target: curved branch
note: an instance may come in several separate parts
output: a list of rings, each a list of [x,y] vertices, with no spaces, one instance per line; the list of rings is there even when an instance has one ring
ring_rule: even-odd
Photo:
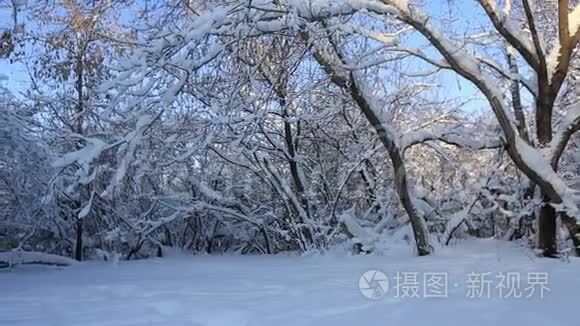
[[[530,45],[524,42],[522,35],[518,35],[518,32],[506,22],[507,18],[498,11],[494,0],[477,0],[480,4],[492,22],[497,31],[517,50],[531,67],[537,72],[540,67],[540,63],[535,52]]]
[[[508,114],[507,105],[503,95],[497,90],[490,77],[480,69],[474,56],[465,50],[457,46],[451,41],[445,38],[439,30],[429,23],[426,16],[401,8],[399,12],[399,19],[410,25],[427,38],[452,67],[454,71],[471,82],[481,91],[488,101],[503,131],[507,146],[507,151],[514,162],[523,173],[541,188],[554,203],[562,203],[562,199],[569,190],[563,181],[549,165],[539,152],[530,146],[521,139],[511,118]],[[397,4],[392,2],[393,6]]]
[[[560,126],[556,132],[554,139],[552,141],[550,156],[550,161],[552,168],[556,170],[558,166],[559,161],[563,152],[570,140],[572,135],[576,132],[580,130],[580,101],[567,114],[563,119]]]
[[[402,151],[404,152],[411,147],[428,141],[441,141],[447,144],[470,149],[474,151],[488,149],[496,149],[504,147],[502,140],[500,139],[492,139],[474,140],[472,136],[470,138],[466,133],[461,133],[452,129],[450,130],[441,130],[419,131],[407,133],[401,137],[400,146]]]

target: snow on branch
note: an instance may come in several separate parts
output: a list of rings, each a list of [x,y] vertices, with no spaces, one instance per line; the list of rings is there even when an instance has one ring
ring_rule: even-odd
[[[397,6],[398,1],[387,1],[399,9],[398,15],[399,19],[416,29],[420,33],[435,47],[444,58],[451,68],[456,71],[469,80],[474,80],[485,74],[480,68],[478,59],[471,53],[461,45],[444,36],[439,29],[430,23],[429,16],[419,12],[402,7]],[[441,67],[447,68],[447,64]]]
[[[448,144],[466,148],[473,150],[491,149],[500,148],[504,145],[500,138],[494,139],[478,139],[474,136],[466,131],[455,128],[448,128],[450,129],[432,130],[420,130],[403,134],[400,140],[401,147],[403,151],[415,145],[429,141],[433,141],[437,140]]]
[[[364,247],[360,248],[364,251],[372,251],[374,247],[380,236],[379,234],[374,232],[374,230],[365,228],[358,223],[352,213],[352,209],[343,213],[340,217],[340,221],[343,226],[345,230],[354,242],[359,243]]]
[[[580,217],[578,210],[578,203],[580,203],[580,196],[572,189],[568,187],[564,181],[554,170],[548,160],[537,150],[518,137],[515,144],[517,151],[524,163],[536,173],[543,180],[547,181],[553,188],[556,195],[560,197],[559,200],[553,200],[554,204],[559,210],[567,212],[571,216]]]
[[[64,167],[77,162],[80,166],[84,167],[88,167],[92,161],[96,159],[109,145],[105,142],[99,139],[95,138],[84,137],[79,135],[80,139],[81,138],[88,143],[82,148],[76,151],[67,153],[54,161],[53,164],[54,167]]]
[[[572,215],[576,215],[577,208],[571,190],[551,167],[549,163],[538,150],[530,146],[522,140],[518,133],[504,96],[497,88],[491,76],[479,67],[479,62],[475,56],[452,40],[442,34],[438,28],[431,24],[428,15],[398,7],[399,11],[398,18],[413,27],[425,37],[449,63],[455,72],[472,82],[486,97],[503,131],[507,144],[508,153],[516,165],[549,196],[553,203],[561,205],[560,209],[565,209]],[[396,1],[387,1],[394,6],[398,6]]]
[[[529,65],[535,69],[539,68],[539,62],[536,54],[535,47],[530,39],[525,35],[521,29],[511,24],[508,19],[509,17],[505,15],[503,11],[500,10],[495,0],[478,0],[498,32],[520,53]]]
[[[533,96],[537,98],[539,96],[537,86],[533,81],[525,77],[518,73],[514,73],[514,72],[504,68],[497,62],[491,58],[478,56],[476,58],[483,64],[488,67],[495,71],[505,78],[521,83]]]
[[[550,161],[553,166],[557,166],[559,160],[572,135],[576,132],[580,130],[580,102],[577,102],[567,113],[562,119],[558,128],[556,131],[550,146]]]
[[[578,4],[575,8],[569,15],[569,29],[570,37],[573,38],[580,38],[580,4]]]
[[[123,144],[120,149],[125,149],[125,154],[122,158],[118,168],[115,171],[110,183],[105,192],[105,194],[111,193],[113,189],[117,187],[121,184],[127,173],[128,168],[135,158],[135,155],[137,147],[142,141],[146,131],[155,120],[152,116],[144,114],[140,117],[136,123],[135,129],[126,136],[121,141]]]
[[[10,250],[12,251],[0,252],[0,267],[3,265],[7,265],[7,267],[10,267],[21,264],[41,264],[45,265],[68,266],[76,263],[76,261],[67,257],[39,252],[32,251]]]
[[[196,205],[197,208],[204,208],[216,211],[230,216],[242,221],[249,223],[254,226],[259,226],[261,223],[253,218],[244,214],[238,212],[232,209],[225,207],[208,204],[208,203],[201,202]]]
[[[328,17],[333,17],[339,15],[348,15],[360,10],[365,10],[381,14],[397,14],[397,9],[377,1],[367,0],[343,0],[339,1],[333,0],[293,0],[289,1],[289,11],[295,11],[301,17],[308,19],[316,19]],[[402,3],[407,2],[399,0],[398,2]]]
[[[547,61],[547,75],[549,84],[552,89],[552,99],[555,99],[567,75],[572,54],[580,39],[580,33],[578,29],[580,10],[577,8],[569,15],[569,1],[558,1],[558,38],[550,52]]]

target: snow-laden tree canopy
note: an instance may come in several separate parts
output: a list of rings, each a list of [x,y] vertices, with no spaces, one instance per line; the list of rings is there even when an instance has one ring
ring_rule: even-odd
[[[104,252],[120,252],[128,258],[162,254],[166,247],[208,252],[269,253],[318,250],[345,245],[360,253],[378,250],[384,237],[408,242],[419,255],[427,255],[458,237],[492,237],[525,241],[550,257],[567,248],[580,246],[577,137],[580,126],[579,72],[580,8],[577,1],[481,0],[471,2],[447,1],[440,11],[421,1],[385,0],[241,0],[237,1],[189,1],[144,5],[121,1],[90,3],[71,1],[43,6],[27,3],[25,23],[19,34],[32,42],[21,45],[10,58],[29,66],[30,86],[13,100],[15,108],[2,133],[27,135],[8,142],[21,156],[4,162],[8,175],[33,177],[43,192],[13,191],[40,203],[27,207],[29,213],[8,213],[23,235],[40,226],[51,233],[50,248],[45,235],[23,236],[30,245],[44,244],[48,251],[77,258]],[[26,142],[25,137],[36,137],[43,142]]]

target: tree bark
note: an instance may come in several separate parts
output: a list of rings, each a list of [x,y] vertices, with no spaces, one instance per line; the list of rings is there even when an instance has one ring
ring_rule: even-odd
[[[556,212],[554,208],[550,203],[548,198],[543,194],[543,202],[539,212],[538,221],[538,249],[542,250],[542,254],[546,257],[554,257],[557,255],[556,232]]]
[[[82,261],[83,257],[83,224],[82,220],[78,220],[76,223],[76,236],[75,251],[74,255],[76,260],[78,261]]]

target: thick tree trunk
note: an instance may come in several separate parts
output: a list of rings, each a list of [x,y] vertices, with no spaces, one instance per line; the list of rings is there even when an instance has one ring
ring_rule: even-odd
[[[554,257],[557,255],[556,232],[556,212],[554,208],[550,203],[548,198],[544,195],[542,206],[539,211],[538,222],[538,249],[542,250],[542,254],[546,257]]]
[[[548,74],[545,62],[541,61],[541,68],[538,72],[538,86],[539,96],[536,102],[536,125],[538,141],[543,147],[548,146],[552,140],[553,134],[552,124],[554,104],[568,73],[571,55],[578,42],[577,36],[569,31],[569,0],[560,0],[558,3],[558,29],[559,49],[557,65],[552,77]],[[556,235],[556,221],[557,215],[555,209],[549,204],[550,200],[546,194],[542,191],[543,199],[543,204],[538,217],[538,248],[542,250],[545,257],[553,257],[557,254]],[[551,160],[552,168],[557,171],[558,156]],[[574,230],[576,227],[569,226],[568,230]]]
[[[82,261],[83,247],[83,241],[82,236],[83,238],[83,224],[82,220],[80,220],[76,222],[76,234],[75,253],[74,253],[76,261]]]
[[[546,74],[540,74],[538,78],[539,90],[539,97],[536,101],[536,128],[538,140],[541,146],[548,146],[552,139],[552,121],[553,99],[552,91]],[[554,208],[550,203],[551,201],[547,194],[542,189],[542,206],[539,211],[537,219],[538,223],[538,236],[537,247],[542,251],[542,255],[546,257],[554,257],[558,254],[556,239],[556,212]],[[557,167],[553,166],[555,172]]]

